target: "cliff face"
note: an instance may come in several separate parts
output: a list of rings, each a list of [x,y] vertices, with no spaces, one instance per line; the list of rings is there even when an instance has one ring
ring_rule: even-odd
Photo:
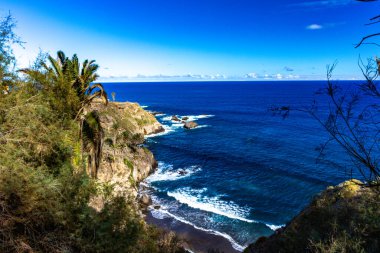
[[[276,231],[275,234],[267,238],[263,237],[258,239],[255,243],[251,245],[244,251],[245,253],[278,252],[380,252],[380,192],[378,188],[370,188],[362,186],[360,182],[356,180],[351,180],[334,187],[330,187],[314,199],[311,204],[292,220],[287,226]]]
[[[121,194],[133,198],[137,196],[137,184],[144,179],[155,170],[157,164],[152,153],[147,149],[141,145],[144,141],[144,135],[152,134],[164,131],[162,126],[153,115],[143,109],[136,103],[116,103],[110,102],[107,107],[100,103],[94,103],[91,109],[98,111],[102,128],[104,132],[104,140],[101,163],[97,175],[99,182],[112,185],[114,190],[114,194]],[[99,199],[94,199],[91,205],[100,210],[103,202]]]

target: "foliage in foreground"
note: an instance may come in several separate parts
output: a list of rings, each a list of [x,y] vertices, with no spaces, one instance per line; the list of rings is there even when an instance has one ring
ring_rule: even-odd
[[[78,139],[78,123],[70,117],[64,117],[54,109],[54,96],[47,100],[45,90],[35,88],[32,83],[24,82],[17,82],[17,89],[2,97],[0,101],[0,212],[0,252],[22,252],[26,251],[41,252],[171,252],[163,249],[167,247],[176,249],[170,245],[160,243],[161,234],[156,230],[144,224],[138,215],[134,205],[122,197],[103,196],[106,200],[105,207],[100,213],[88,206],[89,198],[102,193],[102,187],[86,174],[86,164],[82,158],[80,143]]]
[[[63,71],[58,77],[59,69],[43,68],[48,65],[43,58],[27,71],[28,76],[24,81],[17,77],[17,73],[11,71],[14,64],[14,58],[9,49],[10,38],[16,38],[12,32],[14,25],[12,19],[6,18],[1,24],[0,28],[11,28],[5,33],[0,32],[0,36],[7,36],[5,41],[0,39],[0,72],[8,75],[0,75],[0,85],[5,88],[0,91],[0,252],[170,252],[181,252],[176,237],[161,232],[145,224],[139,215],[134,203],[123,197],[114,196],[86,172],[88,152],[84,152],[80,131],[82,121],[75,117],[83,111],[83,107],[91,101],[93,93],[88,93],[88,82],[96,78],[94,71],[79,73],[75,78],[66,76],[73,73]],[[104,207],[101,211],[96,211],[88,205],[90,198],[101,195],[105,202]],[[94,62],[85,62],[87,67],[93,66]],[[50,56],[50,63],[54,62]],[[97,95],[103,95],[102,91]]]

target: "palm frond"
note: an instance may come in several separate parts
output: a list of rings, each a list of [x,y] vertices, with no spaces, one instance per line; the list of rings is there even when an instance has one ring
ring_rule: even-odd
[[[57,79],[58,80],[63,78],[63,72],[62,68],[61,63],[49,55],[48,58],[49,61],[51,66],[53,69]]]
[[[85,106],[89,104],[96,98],[100,98],[105,105],[108,105],[108,98],[107,93],[103,90],[99,90],[95,92],[87,97],[83,104]]]
[[[65,56],[64,52],[60,50],[60,51],[57,52],[57,61],[59,61],[62,66],[65,64],[68,58]]]

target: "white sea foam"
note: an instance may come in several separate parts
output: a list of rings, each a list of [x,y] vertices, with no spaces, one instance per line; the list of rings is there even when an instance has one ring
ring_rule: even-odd
[[[183,116],[180,118],[186,117],[188,118],[187,121],[196,121],[200,119],[204,119],[213,117],[216,115],[186,115],[188,116]]]
[[[159,162],[157,171],[146,179],[146,182],[151,183],[151,182],[164,181],[172,181],[188,177],[197,172],[201,171],[201,168],[198,166],[191,166],[183,168],[175,169],[174,170],[173,165],[169,164],[166,164],[162,162]]]
[[[174,121],[172,120],[172,116],[164,116],[167,114],[158,114],[157,117],[160,117],[160,120],[164,122],[171,122],[168,124],[162,124],[163,127],[165,131],[160,133],[147,135],[146,134],[145,138],[151,138],[159,136],[167,135],[167,134],[175,132],[177,129],[182,128],[184,127],[184,123],[178,121]],[[213,115],[199,115],[197,116],[177,116],[180,118],[184,117],[188,117],[189,118],[185,121],[195,121],[199,119],[208,118],[215,116]],[[210,125],[199,125],[194,129],[210,127],[208,126]]]
[[[172,116],[165,116],[167,117],[163,117],[162,120],[165,121],[172,121]]]
[[[149,138],[153,138],[154,137],[166,135],[174,132],[179,128],[183,128],[183,123],[181,123],[175,122],[170,125],[162,124],[162,126],[164,129],[164,131],[156,134],[145,135],[145,139]]]
[[[141,105],[141,108],[148,108],[150,106],[145,105]]]
[[[185,117],[189,118],[185,121],[196,121],[200,119],[204,119],[213,117],[216,115],[188,115],[186,116],[178,116],[179,119],[181,119]],[[175,123],[173,122],[177,122],[179,121],[174,121],[172,120],[172,116],[167,116],[162,118],[163,121],[171,122]]]
[[[209,125],[198,125],[198,126],[194,128],[196,129],[209,127]]]
[[[266,224],[266,226],[268,226],[271,230],[275,231],[280,228],[284,227],[286,225],[280,225]]]
[[[162,208],[158,209],[158,210],[151,208],[150,210],[153,216],[154,217],[158,219],[163,219],[169,217],[171,217],[181,222],[191,226],[199,230],[205,231],[205,232],[216,235],[221,236],[227,239],[231,244],[233,248],[239,251],[243,251],[246,247],[239,244],[229,235],[221,232],[209,229],[207,229],[197,226],[194,224],[182,218],[177,216]]]
[[[183,127],[183,124],[181,123],[175,123],[171,125],[171,127],[172,129],[179,128]]]
[[[160,206],[160,209],[155,209],[151,207],[149,207],[149,209],[153,217],[160,220],[171,217],[173,216],[168,215],[168,211],[164,210],[162,206]]]
[[[176,125],[175,127],[166,125],[162,125],[164,129],[164,131],[159,133],[146,135],[144,136],[146,140],[146,138],[152,138],[154,137],[166,135],[170,133],[175,131]]]
[[[229,202],[221,200],[218,196],[212,197],[203,196],[204,189],[200,190],[195,190],[188,188],[184,188],[171,192],[167,192],[167,195],[174,198],[179,202],[193,208],[202,210],[208,212],[214,213],[220,215],[233,219],[235,219],[250,223],[257,223],[257,221],[248,219],[246,217],[249,213],[249,209],[241,207],[231,201]]]
[[[285,225],[281,225],[267,224],[260,221],[250,219],[246,218],[249,213],[250,209],[241,207],[235,203],[231,201],[226,201],[220,200],[220,197],[208,197],[201,194],[208,190],[206,188],[196,190],[188,188],[184,188],[171,192],[167,192],[167,195],[176,199],[180,203],[188,205],[189,207],[213,213],[224,216],[229,218],[238,220],[249,223],[263,223],[269,228],[274,231],[284,226]]]

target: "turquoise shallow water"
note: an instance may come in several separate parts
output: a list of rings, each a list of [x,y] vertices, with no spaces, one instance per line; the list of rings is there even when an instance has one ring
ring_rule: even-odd
[[[339,147],[332,145],[328,150],[334,162],[323,161],[315,163],[319,153],[317,147],[326,140],[327,136],[318,123],[305,114],[299,113],[291,113],[289,118],[284,119],[269,112],[268,108],[273,105],[288,105],[300,107],[310,105],[315,98],[319,100],[322,113],[327,109],[324,98],[314,93],[324,86],[326,82],[216,82],[158,83],[109,83],[104,85],[109,93],[116,92],[116,101],[137,101],[148,110],[163,112],[156,118],[166,127],[167,133],[147,138],[146,144],[159,162],[158,171],[145,182],[150,188],[154,203],[160,205],[161,209],[152,213],[157,218],[171,217],[201,229],[221,235],[229,239],[237,250],[263,235],[270,235],[277,227],[286,223],[304,207],[314,195],[329,185],[337,184],[349,178],[351,171],[347,158]],[[183,129],[182,125],[170,120],[172,115],[187,116],[199,124],[198,128],[190,130]],[[350,87],[352,82],[339,82],[340,85]]]

